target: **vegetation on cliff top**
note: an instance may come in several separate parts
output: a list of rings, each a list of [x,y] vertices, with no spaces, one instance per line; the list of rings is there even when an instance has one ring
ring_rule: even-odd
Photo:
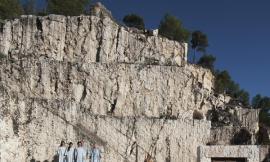
[[[87,6],[90,4],[90,0],[48,0],[47,12],[50,14],[57,14],[73,16],[79,15],[85,13],[86,11]]]
[[[208,48],[208,39],[207,35],[200,31],[195,31],[192,33],[191,42],[190,40],[191,44],[191,47],[194,51],[193,58],[193,63],[195,63],[195,53],[196,51],[199,52],[205,53],[206,51],[207,46]],[[211,60],[211,58],[207,58]],[[203,61],[202,59],[201,61]]]
[[[174,16],[167,13],[161,21],[159,27],[159,34],[172,40],[175,40],[181,42],[183,41],[188,42],[190,34],[190,32],[186,29],[183,26],[182,22]]]
[[[23,14],[43,15],[50,14],[58,14],[70,16],[74,16],[82,14],[87,14],[87,12],[88,8],[89,10],[90,0],[47,0],[47,6],[45,6],[41,9],[37,7],[37,0],[26,0],[22,3],[18,0],[0,0],[0,18],[3,19],[12,19],[18,17]]]
[[[0,18],[3,19],[11,19],[19,16],[24,13],[23,10],[22,6],[19,1],[20,0],[0,0]]]
[[[134,27],[140,30],[144,30],[145,28],[145,26],[143,18],[141,16],[134,14],[130,14],[126,15],[123,19],[123,23],[124,22],[126,26],[130,27]]]
[[[252,100],[252,104],[253,108],[261,108],[261,111],[259,116],[260,122],[261,123],[265,124],[265,125],[270,127],[270,115],[269,117],[270,111],[270,97],[262,96],[259,94],[257,94]]]

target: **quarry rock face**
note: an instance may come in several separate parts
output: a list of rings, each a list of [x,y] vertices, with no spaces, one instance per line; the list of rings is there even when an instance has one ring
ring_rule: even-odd
[[[38,17],[29,15],[31,16],[23,16],[19,19],[8,21],[4,24],[0,38],[1,40],[1,52],[6,55],[10,54],[14,59],[18,59],[30,57],[33,58],[46,57],[60,61],[79,62],[80,64],[97,62],[102,63],[122,63],[137,64],[141,63],[167,65],[183,65],[186,58],[186,44],[182,43],[182,44],[159,37],[148,36],[144,34],[137,33],[133,33],[126,28],[127,27],[120,26],[109,17],[84,16],[68,17],[57,15],[51,15],[43,17]]]
[[[0,97],[1,101],[0,116],[0,162],[29,161],[49,161],[56,160],[55,154],[61,140],[75,142],[81,140],[86,148],[96,142],[101,149],[103,162],[135,162],[144,161],[147,154],[151,155],[152,159],[158,162],[168,161],[173,162],[195,162],[198,158],[198,147],[209,143],[211,136],[211,121],[206,120],[206,116],[209,110],[224,105],[228,102],[213,95],[214,77],[209,70],[187,63],[187,44],[177,42],[158,36],[151,36],[117,24],[103,7],[94,9],[94,13],[90,16],[67,17],[58,15],[52,15],[41,17],[28,15],[14,20],[6,20],[0,31],[0,51],[1,55],[0,68]],[[194,117],[194,111],[203,117],[199,120]]]

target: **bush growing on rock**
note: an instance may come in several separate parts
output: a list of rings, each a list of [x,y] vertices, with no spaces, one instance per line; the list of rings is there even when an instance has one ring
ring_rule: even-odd
[[[252,100],[252,105],[254,108],[269,109],[270,109],[270,97],[268,97],[264,96],[264,97],[259,94],[257,94]]]
[[[236,145],[247,145],[251,144],[251,139],[252,135],[251,134],[247,129],[243,128],[241,129],[240,130],[240,131],[235,134],[231,140],[231,144]]]
[[[259,126],[259,130],[256,134],[257,144],[262,145],[269,145],[270,143],[269,134],[268,136],[268,131],[269,127],[268,129],[267,126],[263,124],[260,124]]]
[[[257,95],[253,97],[252,102],[252,107],[256,109],[260,108],[261,110],[259,116],[259,122],[261,123],[265,126],[266,126],[270,127],[270,97],[263,96],[259,94],[257,94]]]
[[[20,16],[23,12],[22,6],[20,4],[19,0],[1,0],[0,3],[0,19],[12,19]]]
[[[229,107],[227,107],[224,109],[220,107],[218,107],[218,108],[210,110],[207,113],[207,120],[210,120],[211,122],[212,127],[216,127],[231,126],[240,126],[241,124],[236,115],[230,111],[232,109]]]
[[[48,7],[47,9],[49,14],[57,14],[69,16],[76,16],[84,13],[87,7],[90,3],[90,0],[48,0]]]
[[[268,109],[262,109],[259,114],[259,122],[264,124],[266,126],[270,127],[270,117],[269,112],[270,110]]]
[[[246,91],[242,89],[240,89],[239,85],[232,80],[230,74],[226,70],[224,71],[216,71],[215,74],[216,79],[215,82],[215,91],[217,94],[221,94],[224,93],[230,96],[235,99],[239,100],[244,106],[248,106],[249,104],[249,93]]]
[[[131,27],[132,27],[136,28],[140,30],[144,30],[145,28],[145,26],[144,21],[142,17],[135,14],[128,14],[130,15],[126,15],[123,19],[123,23],[124,22],[126,26]]]
[[[205,68],[209,69],[214,73],[215,77],[215,93],[218,94],[222,94],[224,93],[228,95],[234,99],[237,100],[245,106],[249,106],[250,104],[250,98],[249,93],[245,90],[240,88],[239,84],[235,83],[232,79],[228,71],[225,70],[223,71],[216,70],[214,64],[216,60],[217,59],[213,56],[208,54],[204,54],[199,60],[197,64]],[[206,49],[205,49],[208,45],[208,41],[207,36],[200,31],[196,31],[192,33],[192,41],[191,39],[192,48],[194,49],[194,53],[193,62],[195,61],[195,51],[198,51],[205,52]]]
[[[214,64],[216,60],[216,59],[213,55],[209,55],[205,54],[206,55],[203,55],[197,63],[199,65],[205,68],[207,68],[211,70],[213,73],[214,71]]]
[[[168,14],[167,13],[161,21],[159,27],[159,34],[163,36],[168,38],[169,39],[181,42],[183,41],[188,42],[189,36],[190,34],[188,30],[184,28],[181,21],[174,16]]]

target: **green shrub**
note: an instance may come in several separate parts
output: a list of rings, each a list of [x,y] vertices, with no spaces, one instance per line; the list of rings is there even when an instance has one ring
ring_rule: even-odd
[[[0,19],[12,19],[18,17],[22,14],[23,14],[23,10],[19,0],[0,0]]]
[[[90,0],[48,0],[48,7],[47,9],[49,14],[57,14],[69,16],[77,16],[81,14],[85,13],[85,11],[87,7],[90,3]]]
[[[145,26],[143,18],[135,14],[128,14],[130,15],[126,15],[123,19],[123,23],[124,22],[126,26],[130,27],[134,27],[138,29],[143,30],[145,29]]]
[[[159,34],[163,36],[168,38],[169,39],[181,42],[183,41],[188,42],[189,36],[190,36],[190,32],[186,29],[183,26],[181,21],[174,16],[168,14],[167,13],[161,21],[159,27]]]
[[[207,68],[214,72],[214,64],[216,60],[216,59],[214,56],[210,55],[206,55],[208,54],[204,55],[203,55],[197,63],[199,65],[205,68]]]

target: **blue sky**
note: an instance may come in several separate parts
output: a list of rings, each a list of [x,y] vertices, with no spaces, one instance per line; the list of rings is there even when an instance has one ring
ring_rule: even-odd
[[[270,77],[269,73],[270,67],[270,56],[269,52],[270,42],[270,0],[264,0],[257,1],[253,0],[171,0],[100,0],[112,13],[115,18],[120,21],[122,20],[123,16],[129,13],[135,13],[141,15],[144,19],[147,28],[157,28],[161,19],[166,12],[174,15],[181,19],[185,27],[191,30],[200,30],[204,32],[208,35],[209,43],[208,53],[212,54],[217,57],[216,67],[222,70],[226,69],[229,71],[233,79],[237,82],[253,96],[258,93],[265,95],[270,96]]]

